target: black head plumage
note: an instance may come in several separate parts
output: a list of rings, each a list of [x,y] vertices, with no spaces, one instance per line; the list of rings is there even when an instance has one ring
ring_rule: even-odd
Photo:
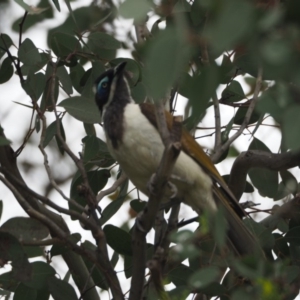
[[[126,62],[122,62],[114,68],[109,69],[98,77],[95,83],[96,88],[95,91],[95,99],[97,106],[98,106],[101,113],[103,112],[103,108],[107,105],[108,105],[108,102],[112,100],[113,96],[112,94],[116,92],[116,87],[120,85],[120,82],[123,78],[123,72],[125,68],[126,64]]]

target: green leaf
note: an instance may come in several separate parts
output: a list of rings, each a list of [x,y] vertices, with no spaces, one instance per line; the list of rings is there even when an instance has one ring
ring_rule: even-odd
[[[105,169],[101,169],[103,170],[94,170],[87,172],[87,176],[90,186],[92,190],[95,195],[102,189],[103,189],[107,182],[109,177],[110,177],[110,171],[109,171]],[[70,197],[84,207],[87,204],[85,199],[81,193],[80,192],[80,187],[83,181],[82,176],[77,173],[74,177],[71,184],[70,193]],[[69,205],[70,209],[74,209],[74,210],[78,211],[78,208],[74,207],[73,206],[73,205],[69,203]],[[80,213],[82,212],[81,210]]]
[[[259,241],[262,248],[267,249],[272,249],[275,243],[275,240],[271,230],[262,225],[263,224],[258,223],[251,219],[246,219],[245,218],[244,223],[252,233],[256,236]]]
[[[274,200],[278,200],[283,198],[291,194],[295,194],[297,191],[298,187],[298,183],[296,178],[289,172],[284,170],[285,171],[280,171],[280,173],[282,180],[279,185],[277,194],[274,198]]]
[[[14,235],[17,239],[27,241],[37,240],[41,240],[45,238],[49,235],[49,231],[48,228],[37,220],[31,218],[23,217],[14,217],[5,222],[1,227],[1,231],[9,232],[10,234]]]
[[[63,144],[61,140],[58,136],[58,133],[57,135],[56,133],[55,138],[58,148],[59,152],[63,155],[65,150]],[[64,129],[63,124],[61,119],[59,119],[59,126],[60,134],[64,142],[65,140],[66,142],[66,138]]]
[[[146,91],[145,85],[141,82],[139,82],[131,89],[131,93],[132,97],[136,104],[137,103],[141,103],[145,102],[146,96],[147,96]]]
[[[119,254],[115,252],[114,252],[111,258],[111,261],[110,262],[113,267],[114,268],[119,260]]]
[[[146,201],[142,201],[138,199],[135,199],[131,201],[130,204],[131,208],[137,213],[141,212],[145,207],[147,202]]]
[[[40,53],[41,60],[37,62],[33,65],[31,65],[23,64],[21,67],[21,71],[23,75],[23,76],[27,76],[30,74],[31,74],[35,73],[41,69],[47,64],[50,59],[50,57],[48,53]]]
[[[241,125],[244,121],[248,108],[249,107],[239,107],[235,115],[234,120],[234,124],[236,124]],[[260,114],[255,111],[253,111],[248,124],[252,124],[257,122],[259,120],[260,116]]]
[[[259,168],[253,168],[248,173],[252,183],[258,190],[261,196],[266,197],[272,198],[276,195],[278,188],[278,172],[274,171],[271,171],[267,169]]]
[[[77,64],[77,65],[71,68],[70,69],[70,76],[72,83],[73,86],[78,93],[81,93],[84,87],[81,84],[80,86],[80,82],[85,73],[85,71],[81,64]]]
[[[69,114],[80,121],[87,123],[99,123],[100,121],[100,113],[95,103],[86,98],[80,96],[76,96],[74,97],[68,98],[59,103],[58,106],[64,107]]]
[[[300,226],[296,227],[294,227],[289,230],[285,235],[284,238],[288,243],[298,246],[300,246]]]
[[[177,266],[171,270],[168,274],[168,279],[171,280],[176,287],[180,286],[184,286],[187,285],[187,282],[190,276],[192,276],[194,272],[193,272],[192,268],[182,264],[178,265],[180,266]]]
[[[60,12],[60,5],[58,0],[52,0],[57,10]]]
[[[114,200],[106,206],[101,215],[100,221],[101,225],[104,225],[111,217],[115,215],[122,205],[126,196],[120,196],[122,197],[119,197],[115,200]]]
[[[191,275],[188,281],[189,281],[189,285],[198,290],[206,287],[213,282],[217,280],[220,274],[220,273],[219,269],[213,266],[209,267],[205,267]]]
[[[98,53],[96,52],[101,52],[101,49],[114,50],[119,49],[121,46],[120,42],[110,35],[102,32],[94,32],[90,34],[88,38],[89,42],[89,45],[92,51]]]
[[[7,34],[1,33],[0,36],[0,58],[6,53],[6,49],[7,51],[13,44],[12,39]]]
[[[62,66],[58,68],[57,69],[57,74],[58,78],[62,85],[63,90],[69,95],[73,93],[72,82],[70,77],[65,67],[66,66]]]
[[[74,289],[70,284],[65,281],[58,279],[57,278],[53,276],[48,278],[48,289],[54,300],[77,300],[78,298]]]
[[[148,89],[148,94],[156,101],[166,96],[166,92],[170,89],[173,84],[178,78],[189,59],[190,51],[189,45],[185,40],[185,36],[182,28],[170,27],[160,32],[148,45],[146,51],[144,76],[146,85]]]
[[[51,249],[50,251],[51,257],[64,254],[65,253],[68,251],[70,251],[68,246],[64,244],[54,244]],[[72,233],[68,238],[68,240],[72,241],[72,242],[77,244],[81,239],[81,235],[78,233]]]
[[[286,282],[290,284],[299,276],[300,272],[300,270],[298,266],[287,266],[284,271],[285,271],[286,276],[287,278],[286,277]]]
[[[242,100],[246,97],[242,88],[241,84],[237,81],[234,80],[223,90],[222,95],[222,100],[226,103],[237,102]]]
[[[225,50],[229,50],[233,48],[236,44],[245,40],[247,41],[252,30],[255,18],[253,6],[249,3],[245,1],[235,0],[228,0],[222,3],[216,14],[214,18],[210,18],[208,24],[206,24],[205,35],[208,39],[217,55],[222,53]]]
[[[127,78],[131,87],[135,86],[140,78],[141,76],[141,71],[140,67],[137,62],[131,59],[125,58],[117,58],[110,61],[110,65],[113,67],[123,62],[126,62],[126,67],[125,69],[127,74],[130,74],[130,76],[127,76]]]
[[[48,264],[44,262],[38,261],[36,262],[31,263],[32,269],[32,276],[30,281],[23,282],[24,284],[25,285],[34,289],[41,289],[45,288],[46,285],[47,287],[47,282],[48,278],[55,275],[56,271]]]
[[[103,229],[103,230],[105,234],[108,245],[119,254],[124,255],[132,256],[131,239],[130,235],[125,231],[113,225],[106,225]]]
[[[119,11],[120,15],[125,18],[132,18],[136,20],[137,21],[142,19],[146,17],[146,14],[150,11],[151,7],[150,2],[146,1],[134,0],[127,0],[120,4]]]
[[[256,138],[253,138],[253,139],[248,148],[248,150],[261,150],[266,152],[271,153],[270,149],[260,140]]]
[[[39,246],[23,246],[24,251],[26,254],[28,258],[38,257],[42,257],[45,253],[44,248]]]
[[[81,51],[81,46],[78,40],[72,35],[61,32],[56,32],[51,35],[51,47],[54,53],[59,57],[65,57],[69,55],[71,53],[76,53],[77,51]]]
[[[25,285],[21,283],[22,284],[19,284],[16,290],[14,295],[13,300],[25,300],[23,299],[29,300],[33,300],[37,299],[37,292],[36,290],[26,286]]]
[[[289,149],[296,149],[300,148],[300,141],[299,137],[300,125],[300,120],[299,116],[300,112],[300,106],[298,105],[293,105],[285,110],[283,114],[283,134],[285,138],[285,146]]]
[[[12,144],[10,143],[12,142],[4,137],[0,136],[0,146],[4,146]]]
[[[14,68],[13,68],[11,59],[8,57],[4,59],[0,67],[0,84],[2,84],[6,82],[12,77],[14,72]]]
[[[20,282],[14,278],[13,273],[12,271],[8,272],[7,272],[0,275],[0,281],[1,289],[7,290],[13,292],[16,290]]]
[[[22,43],[18,51],[18,56],[22,63],[26,65],[33,66],[41,62],[41,58],[40,54],[38,50],[34,44],[31,40],[27,38]]]
[[[46,78],[44,74],[40,72],[36,74],[31,73],[28,75],[26,80],[22,85],[22,86],[25,91],[31,98],[34,102],[37,102],[44,90],[46,85]]]
[[[88,270],[90,270],[92,278],[93,278],[95,285],[99,287],[104,290],[108,290],[109,288],[109,286],[102,272],[88,259],[84,256],[83,255],[83,259],[86,265]],[[95,245],[88,241],[84,241],[82,244],[83,247],[88,249],[94,252],[97,251],[97,247]]]
[[[56,120],[50,124],[47,128],[45,133],[45,137],[43,143],[43,147],[45,148],[53,138],[56,135],[57,131],[57,120]]]
[[[11,264],[13,268],[12,273],[15,279],[19,280],[24,282],[30,278],[31,274],[31,266],[28,261],[27,257],[21,245],[16,237],[7,232],[0,231],[0,260],[3,262],[11,261]]]

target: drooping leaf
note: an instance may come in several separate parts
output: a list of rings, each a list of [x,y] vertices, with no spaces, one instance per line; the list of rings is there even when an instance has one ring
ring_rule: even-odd
[[[31,98],[34,102],[37,102],[45,88],[46,84],[46,79],[44,74],[40,72],[35,74],[31,73],[28,75],[26,80],[22,85],[23,88],[26,92]]]
[[[64,107],[69,114],[80,121],[87,123],[99,123],[100,121],[100,113],[96,105],[93,101],[91,101],[88,99],[81,96],[77,96],[69,98],[68,98],[59,103],[58,106]]]
[[[194,288],[198,290],[200,290],[206,287],[217,280],[220,273],[219,269],[213,266],[209,266],[211,267],[206,267],[192,274],[189,279],[189,284]]]
[[[65,253],[70,250],[69,249],[68,246],[64,244],[54,244],[51,249],[50,251],[51,257],[64,254]],[[74,243],[78,243],[81,239],[81,235],[78,233],[74,233],[69,236],[68,239]]]
[[[113,50],[118,49],[121,47],[120,42],[117,40],[112,36],[102,32],[93,32],[95,33],[91,33],[88,38],[90,42],[89,44],[92,49],[92,51],[95,51],[96,53],[101,51],[101,49]]]
[[[243,90],[241,85],[238,81],[234,80],[223,90],[222,95],[222,100],[227,103],[233,102],[237,102],[242,100],[246,97]]]
[[[12,271],[13,278],[20,281],[25,281],[29,279],[32,274],[31,272],[32,270],[28,260],[26,254],[23,249],[17,238],[12,235],[8,232],[0,231],[0,258],[3,263],[7,263],[10,260],[13,268]]]
[[[100,268],[96,268],[94,264],[84,256],[83,259],[89,271],[90,269],[91,271],[91,275],[94,281],[95,285],[99,287],[104,290],[108,290],[109,286],[103,274],[99,269]],[[83,247],[93,251],[96,251],[96,246],[89,241],[85,241],[82,244]]]
[[[127,78],[129,81],[130,86],[132,87],[136,85],[141,76],[141,71],[140,67],[137,62],[131,59],[125,58],[117,58],[115,59],[110,61],[110,64],[112,67],[116,66],[122,62],[126,62],[126,69],[125,67]]]
[[[300,227],[298,226],[299,227],[294,227],[292,228],[285,234],[284,238],[287,242],[297,246],[300,246]]]
[[[122,255],[126,255],[131,256],[132,254],[131,242],[131,238],[129,234],[125,231],[113,225],[106,225],[103,229],[103,230],[105,234],[108,245],[118,253]]]
[[[110,171],[105,169],[101,169],[103,170],[94,170],[87,172],[87,178],[89,182],[89,184],[92,190],[95,195],[105,186],[110,176]],[[70,197],[84,207],[84,206],[88,204],[80,191],[80,187],[81,187],[83,181],[82,176],[77,173],[74,177],[71,184],[70,193]],[[70,209],[74,209],[74,210],[78,211],[78,208],[73,206],[70,202],[69,205]],[[82,211],[79,212],[82,213]]]
[[[41,62],[41,58],[40,54],[38,50],[34,44],[31,40],[27,38],[27,39],[24,40],[21,45],[18,52],[18,56],[21,61],[23,64],[33,66]]]
[[[132,18],[136,20],[137,21],[143,19],[150,10],[151,8],[150,2],[145,1],[133,0],[127,0],[122,3],[121,4],[119,8],[120,15],[125,18]]]
[[[286,109],[283,115],[283,134],[285,138],[286,148],[291,149],[296,149],[300,148],[299,134],[300,126],[300,120],[299,116],[300,112],[300,106],[298,105],[294,105],[287,109]]]
[[[213,51],[216,52],[216,55],[221,54],[223,51],[231,49],[238,43],[246,39],[251,33],[253,27],[253,23],[255,19],[254,14],[253,6],[249,3],[244,1],[234,0],[230,0],[222,3],[222,9],[218,9],[218,14],[215,18],[211,18],[206,26],[205,31],[205,35],[209,40],[213,47]]]
[[[36,261],[36,262],[31,263],[32,269],[32,274],[31,279],[32,280],[23,282],[24,284],[25,285],[31,288],[36,289],[42,289],[46,287],[48,278],[54,276],[56,272],[55,269],[48,264],[44,262],[40,261]]]
[[[0,58],[2,58],[2,56],[6,53],[6,49],[7,51],[13,44],[12,40],[9,35],[2,33],[0,35]]]
[[[21,283],[22,284],[19,284],[14,294],[14,296],[13,300],[25,300],[23,299],[33,300],[37,299],[37,290],[36,290],[32,288],[28,287]]]
[[[10,234],[14,235],[17,239],[21,239],[26,241],[37,240],[41,240],[45,238],[49,235],[49,231],[48,228],[37,220],[31,218],[23,217],[14,217],[5,222],[1,227],[1,231],[9,232]]]
[[[193,274],[194,273],[192,269],[186,265],[180,264],[180,265],[171,270],[168,274],[168,279],[171,280],[176,287],[180,286],[184,286],[187,285],[189,279]]]
[[[51,47],[54,53],[59,57],[65,57],[74,52],[74,53],[81,50],[81,46],[78,40],[73,35],[64,33],[65,32],[56,32],[52,34],[51,39]]]
[[[275,197],[276,194],[278,189],[278,172],[262,168],[253,168],[248,173],[252,183],[257,188],[259,192],[263,197],[267,197],[271,198]]]
[[[78,298],[74,289],[70,284],[53,276],[54,277],[50,276],[47,281],[48,285],[48,289],[54,300],[64,300],[62,299],[71,300],[77,300]]]
[[[148,91],[149,96],[153,98],[156,101],[166,96],[167,90],[171,88],[172,85],[179,76],[189,58],[190,52],[189,45],[185,41],[185,37],[181,29],[174,27],[170,27],[160,32],[152,42],[147,46],[146,53],[144,75],[145,81]]]
[[[4,59],[0,67],[0,84],[2,84],[6,82],[12,77],[14,72],[14,68],[13,68],[11,59],[8,57]]]
[[[61,66],[57,68],[57,74],[58,78],[62,85],[63,90],[69,95],[73,93],[72,83],[69,75],[65,67],[66,66]]]
[[[241,125],[244,121],[246,114],[248,110],[248,107],[239,107],[235,115],[234,120],[234,124],[236,124]],[[260,116],[260,114],[255,111],[253,111],[248,124],[252,124],[257,122],[259,120]]]
[[[144,209],[147,202],[146,201],[142,201],[138,199],[135,199],[131,201],[130,204],[131,208],[137,213],[138,213]]]

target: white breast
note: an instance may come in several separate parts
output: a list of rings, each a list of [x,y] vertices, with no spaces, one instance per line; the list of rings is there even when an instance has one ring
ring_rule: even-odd
[[[161,159],[164,149],[161,139],[157,131],[144,115],[141,113],[140,108],[137,104],[130,103],[125,107],[124,116],[124,129],[123,142],[119,145],[118,149],[114,149],[108,140],[108,147],[112,155],[120,164],[122,168],[136,187],[144,193],[148,194],[147,184],[152,174],[156,171]],[[184,202],[191,206],[195,210],[199,212],[205,207],[215,210],[216,206],[211,193],[211,187],[212,183],[210,178],[205,174],[200,166],[191,158],[182,151],[177,160],[172,173],[181,180],[172,180],[178,190],[178,196],[183,198]]]

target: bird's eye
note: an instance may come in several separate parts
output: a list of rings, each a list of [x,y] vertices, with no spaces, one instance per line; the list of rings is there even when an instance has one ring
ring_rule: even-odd
[[[103,82],[101,86],[103,88],[107,88],[108,87],[108,83],[107,82]]]

